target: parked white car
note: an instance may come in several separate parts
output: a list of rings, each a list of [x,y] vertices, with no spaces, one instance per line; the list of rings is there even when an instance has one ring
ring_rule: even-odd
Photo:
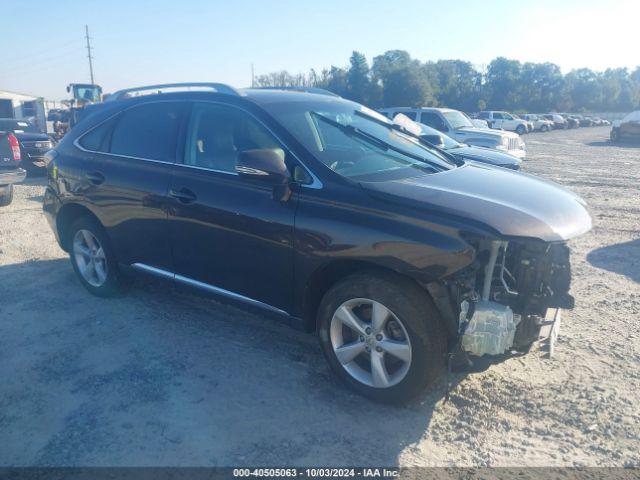
[[[525,143],[518,134],[510,132],[476,127],[468,116],[462,112],[456,110],[444,108],[420,108],[396,107],[378,110],[392,120],[400,112],[412,120],[426,125],[446,134],[461,143],[476,146],[496,149],[507,153],[521,159],[525,159],[526,153]]]
[[[490,127],[494,129],[501,129],[515,132],[521,135],[528,132],[530,129],[527,121],[515,117],[510,113],[503,111],[483,111],[479,113],[478,118],[481,119],[486,120]]]
[[[554,122],[543,118],[537,115],[533,114],[525,114],[520,117],[532,123],[535,131],[539,131],[544,132],[552,130],[554,127]]]

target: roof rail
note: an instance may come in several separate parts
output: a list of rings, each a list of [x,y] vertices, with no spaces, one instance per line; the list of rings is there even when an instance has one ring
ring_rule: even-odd
[[[123,98],[127,98],[131,93],[153,90],[160,90],[170,88],[178,88],[203,87],[212,89],[219,93],[237,96],[242,96],[241,92],[233,87],[222,83],[198,82],[192,82],[188,83],[183,83],[161,84],[138,87],[130,88],[117,91],[110,95],[104,100],[107,102],[119,100]]]
[[[293,86],[289,86],[275,87],[270,86],[268,87],[253,87],[254,89],[265,90],[281,90],[311,93],[330,96],[339,97],[340,96],[328,90],[320,88],[314,87]]]

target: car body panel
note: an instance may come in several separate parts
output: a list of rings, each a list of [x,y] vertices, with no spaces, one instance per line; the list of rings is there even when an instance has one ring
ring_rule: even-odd
[[[526,237],[551,242],[568,240],[591,229],[591,219],[583,201],[574,194],[550,182],[528,175],[476,163],[469,163],[464,166],[436,175],[424,176],[389,182],[363,183],[364,188],[374,193],[386,194],[389,200],[427,210],[438,210],[446,214],[479,222],[493,228],[505,237]]]

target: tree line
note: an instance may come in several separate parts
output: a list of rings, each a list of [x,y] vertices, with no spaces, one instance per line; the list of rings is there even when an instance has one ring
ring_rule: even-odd
[[[257,76],[254,80],[254,86],[269,87],[316,87],[326,89],[344,97],[375,108],[398,106],[444,106],[470,112],[488,109],[518,112],[625,112],[640,108],[640,66],[631,72],[625,68],[608,69],[603,72],[596,72],[586,68],[577,69],[563,75],[557,64],[522,62],[501,57],[496,58],[485,68],[477,68],[469,62],[461,60],[440,60],[436,62],[421,62],[402,50],[391,50],[373,58],[371,67],[362,53],[354,51],[349,60],[349,66],[341,67],[332,66],[319,72],[313,69],[307,73],[293,74],[286,71],[274,72]]]

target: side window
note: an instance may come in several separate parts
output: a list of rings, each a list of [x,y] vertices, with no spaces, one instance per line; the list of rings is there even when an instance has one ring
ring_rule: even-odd
[[[78,143],[87,150],[97,152],[107,152],[107,137],[110,130],[113,125],[113,120],[109,120],[99,125],[82,136],[78,139]]]
[[[396,115],[401,114],[405,115],[405,116],[414,121],[417,119],[417,113],[412,111],[398,111],[397,113],[396,111],[392,118],[395,118]]]
[[[479,119],[489,119],[490,117],[489,112],[480,112],[478,116]]]
[[[169,162],[175,161],[176,142],[181,119],[185,108],[184,103],[172,102],[158,102],[137,106],[123,112],[118,119],[111,136],[110,153],[140,158]]]
[[[193,108],[190,120],[184,163],[188,165],[220,171],[235,173],[239,154],[246,150],[261,149],[273,149],[283,156],[286,154],[275,138],[256,120],[247,113],[237,108],[216,104],[196,103]]]
[[[437,130],[442,131],[446,131],[447,129],[445,124],[441,117],[437,113],[431,112],[421,112],[421,122]]]
[[[502,113],[498,112],[494,112],[493,114],[493,118],[494,120],[498,120],[503,119],[503,117]]]

